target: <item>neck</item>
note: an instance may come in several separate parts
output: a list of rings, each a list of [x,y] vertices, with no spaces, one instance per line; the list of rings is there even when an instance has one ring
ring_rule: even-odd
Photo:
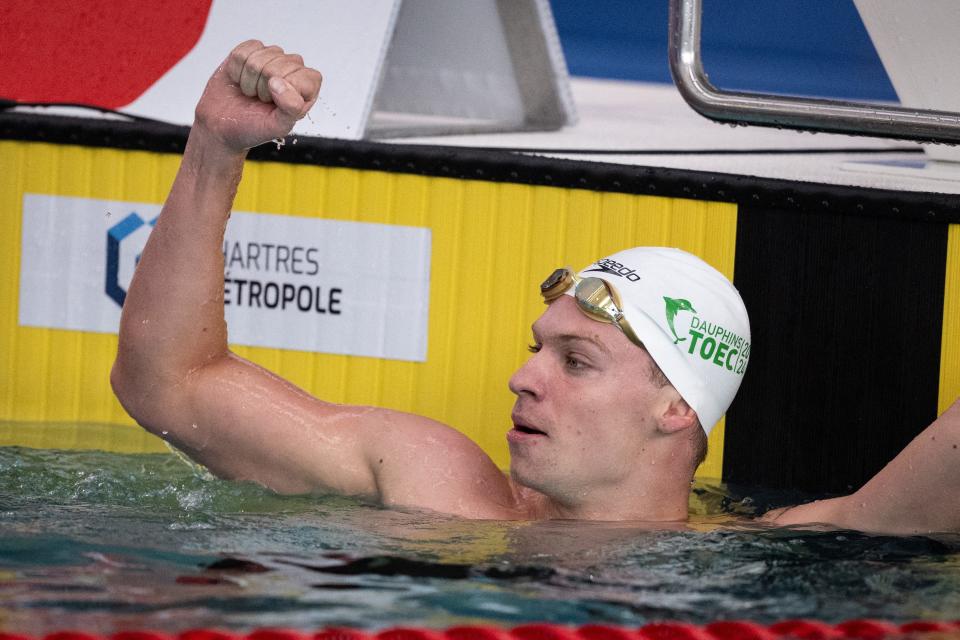
[[[677,486],[654,486],[646,485],[629,489],[622,487],[595,490],[575,500],[559,500],[550,498],[549,502],[556,518],[588,520],[664,522],[683,522],[688,519],[689,489],[689,482],[685,482]]]
[[[691,476],[685,464],[677,464],[684,458],[670,446],[649,446],[642,459],[632,466],[630,473],[615,482],[580,488],[570,491],[547,491],[539,492],[525,488],[520,497],[528,506],[532,517],[540,519],[546,518],[613,521],[684,522],[688,517]]]

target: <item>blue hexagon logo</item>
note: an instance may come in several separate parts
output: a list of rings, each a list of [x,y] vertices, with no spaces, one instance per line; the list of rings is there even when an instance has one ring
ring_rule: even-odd
[[[105,293],[121,307],[125,303],[126,290],[120,282],[121,264],[121,244],[145,224],[154,227],[159,216],[155,217],[148,223],[139,216],[136,212],[132,212],[122,220],[107,230],[106,273]],[[140,252],[138,251],[135,257],[135,264],[139,262]]]

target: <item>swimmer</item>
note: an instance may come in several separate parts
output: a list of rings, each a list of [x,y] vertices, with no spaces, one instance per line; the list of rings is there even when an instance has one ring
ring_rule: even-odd
[[[221,477],[255,482],[281,493],[335,493],[366,498],[388,506],[422,508],[469,518],[627,520],[670,523],[686,521],[691,479],[706,450],[706,432],[726,410],[738,388],[749,357],[749,323],[738,293],[723,276],[695,257],[677,250],[644,248],[626,250],[576,272],[557,270],[540,287],[548,306],[533,325],[531,356],[508,382],[516,398],[508,438],[511,454],[510,475],[504,475],[479,446],[455,429],[425,417],[385,409],[342,406],[323,401],[229,351],[223,305],[223,236],[249,147],[285,136],[317,100],[322,77],[299,57],[253,40],[238,45],[211,77],[200,100],[179,171],[138,266],[123,309],[118,355],[110,378],[120,402],[140,425],[170,442]],[[838,527],[902,534],[960,529],[960,403],[955,403],[858,492],[765,515],[774,524],[826,523]],[[707,325],[692,325],[693,313]]]

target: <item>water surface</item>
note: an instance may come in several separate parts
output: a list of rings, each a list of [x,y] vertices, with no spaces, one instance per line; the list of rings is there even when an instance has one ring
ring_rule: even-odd
[[[898,538],[841,531],[771,529],[753,525],[741,516],[803,497],[704,484],[696,486],[690,526],[682,531],[638,524],[555,521],[536,523],[468,521],[428,513],[387,510],[341,498],[279,497],[254,486],[210,479],[172,455],[61,451],[0,447],[0,629],[38,635],[69,627],[103,634],[126,628],[150,628],[173,632],[203,626],[240,630],[269,626],[314,629],[335,624],[374,629],[397,625],[444,626],[479,623],[509,626],[535,620],[577,625],[599,622],[636,626],[662,619],[702,624],[719,619],[746,619],[768,624],[785,618],[814,618],[833,623],[862,616],[904,622],[915,619],[953,620],[960,609],[960,536]]]

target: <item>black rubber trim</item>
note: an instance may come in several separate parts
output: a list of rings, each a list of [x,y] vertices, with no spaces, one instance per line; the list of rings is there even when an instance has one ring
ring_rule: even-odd
[[[28,113],[7,112],[0,114],[0,139],[66,144],[168,153],[183,153],[190,127],[161,123],[141,122],[44,115]]]
[[[283,147],[270,143],[252,149],[249,158],[255,160],[375,170],[454,178],[504,182],[718,201],[798,212],[816,211],[872,217],[921,220],[940,223],[960,223],[960,197],[950,194],[871,189],[697,171],[551,158],[501,150],[341,140],[300,136],[288,139]],[[158,123],[130,122],[10,112],[0,114],[0,139],[5,139],[175,153],[182,153],[189,127]]]
[[[719,149],[713,148],[685,148],[675,149],[653,148],[597,149],[585,148],[580,149],[564,148],[544,148],[472,147],[477,150],[502,151],[518,153],[546,155],[603,156],[742,156],[750,155],[755,156],[769,155],[774,156],[809,155],[866,154],[870,155],[887,154],[923,154],[923,149],[917,145],[913,147],[888,147],[880,149],[875,147],[832,147],[828,148],[806,147],[788,148],[784,147],[740,148]]]
[[[750,314],[752,339],[751,359],[738,395],[726,416],[723,478],[728,481],[758,486],[844,493],[857,489],[878,471],[937,416],[948,226],[924,224],[914,221],[826,215],[819,212],[797,213],[759,207],[741,207],[738,212],[735,281]]]

